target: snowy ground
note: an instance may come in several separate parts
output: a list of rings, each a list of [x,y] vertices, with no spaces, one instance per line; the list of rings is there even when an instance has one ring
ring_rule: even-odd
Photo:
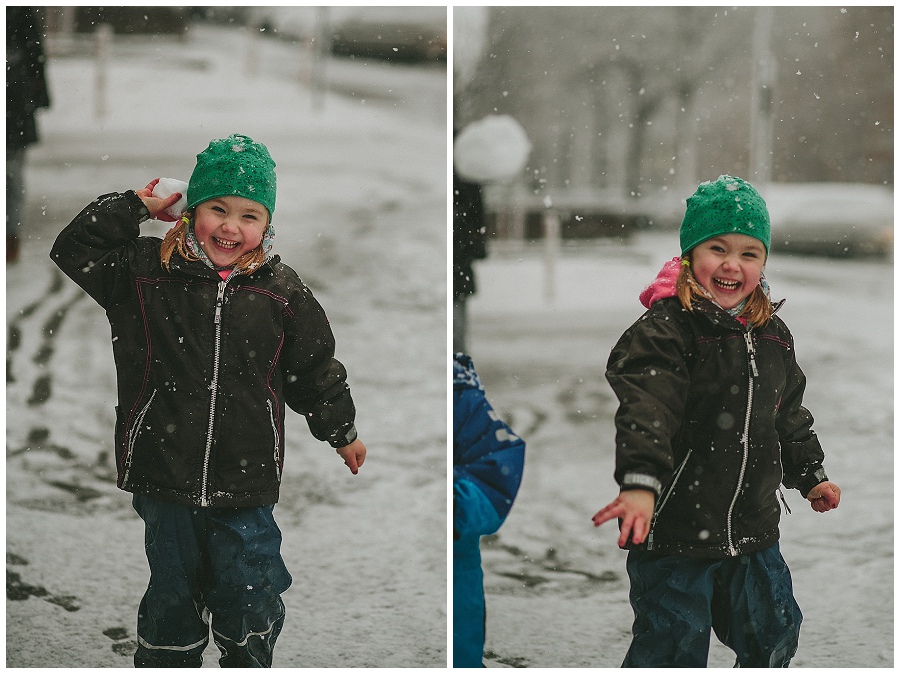
[[[213,138],[239,131],[267,144],[278,165],[277,251],[311,286],[330,317],[358,410],[357,426],[370,454],[359,476],[352,476],[328,444],[316,442],[297,415],[289,420],[284,486],[276,514],[285,539],[283,551],[295,584],[284,596],[289,616],[275,652],[275,667],[445,667],[447,659],[446,454],[447,359],[446,260],[446,71],[442,66],[394,67],[374,62],[332,61],[326,70],[332,90],[320,99],[308,87],[309,64],[299,47],[271,40],[256,41],[256,69],[247,57],[251,46],[246,32],[206,28],[195,30],[186,42],[142,38],[116,44],[107,75],[106,116],[95,118],[95,66],[87,55],[55,58],[48,63],[53,107],[39,118],[43,142],[30,151],[27,178],[29,210],[22,262],[7,269],[8,373],[7,380],[7,666],[129,667],[134,646],[136,609],[148,578],[141,523],[131,508],[129,495],[115,489],[112,456],[114,377],[108,325],[102,311],[52,265],[47,254],[56,234],[83,206],[102,193],[142,187],[155,176],[188,179],[196,155]],[[215,647],[209,648],[204,666],[217,666]]]
[[[489,258],[476,264],[479,291],[470,304],[470,351],[492,402],[527,442],[525,476],[513,510],[498,535],[483,542],[488,614],[486,651],[488,667],[619,667],[629,643],[631,620],[624,552],[617,548],[614,524],[595,529],[590,517],[615,497],[613,416],[617,403],[604,378],[606,359],[616,339],[644,310],[636,297],[667,259],[678,253],[676,233],[644,233],[629,242],[585,245],[559,255],[550,286],[542,248],[493,244]],[[840,508],[827,514],[814,513],[795,490],[785,493],[794,514],[782,516],[782,551],[792,571],[796,596],[805,616],[794,667],[891,667],[894,660],[893,503],[893,266],[887,261],[843,261],[773,255],[766,267],[774,298],[788,298],[780,313],[796,337],[798,359],[808,378],[807,403],[825,451],[828,476],[844,490]],[[730,651],[713,639],[709,665],[729,667],[735,663]]]

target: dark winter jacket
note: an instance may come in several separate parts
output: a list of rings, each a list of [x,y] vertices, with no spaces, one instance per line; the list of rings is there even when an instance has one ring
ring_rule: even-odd
[[[7,69],[6,85],[7,103],[7,150],[20,149],[38,141],[35,113],[37,109],[47,107],[50,103],[48,89],[45,77],[45,58],[42,27],[36,8],[28,7],[6,6],[6,47]]]
[[[684,309],[676,296],[657,300],[645,314],[625,332],[611,352],[606,375],[620,402],[616,417],[616,479],[622,489],[645,488],[657,493],[655,513],[648,540],[640,547],[664,554],[714,558],[753,552],[773,545],[778,540],[780,511],[777,494],[781,484],[799,489],[804,496],[817,484],[827,479],[822,468],[823,452],[812,429],[812,415],[801,405],[806,380],[795,359],[793,338],[784,323],[775,315],[765,327],[750,329],[707,299],[696,303],[692,313]]]
[[[102,196],[89,205],[61,232],[50,254],[55,263],[105,309],[110,323],[117,374],[118,401],[115,437],[119,488],[174,502],[202,506],[256,506],[277,503],[283,463],[285,403],[305,417],[313,436],[340,448],[355,439],[355,411],[341,363],[334,359],[334,338],[323,310],[295,272],[275,258],[250,275],[233,275],[227,282],[201,261],[188,261],[173,253],[168,272],[160,263],[160,238],[139,236],[139,223],[150,217],[139,197],[133,191]]]

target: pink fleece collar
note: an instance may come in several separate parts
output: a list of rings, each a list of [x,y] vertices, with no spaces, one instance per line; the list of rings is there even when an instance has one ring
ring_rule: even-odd
[[[641,293],[639,298],[644,307],[649,308],[658,300],[676,295],[676,283],[680,270],[680,257],[675,257],[665,263],[654,281],[646,288]]]

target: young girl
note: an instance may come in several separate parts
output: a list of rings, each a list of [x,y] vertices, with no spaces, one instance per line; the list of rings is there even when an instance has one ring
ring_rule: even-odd
[[[282,478],[285,404],[305,417],[314,436],[331,444],[355,475],[367,454],[354,426],[355,409],[346,381],[346,370],[334,357],[334,340],[325,313],[295,272],[271,254],[276,187],[274,164],[265,146],[241,135],[213,141],[199,155],[187,189],[187,210],[165,239],[140,236],[139,224],[151,218],[175,221],[164,212],[180,200],[178,192],[165,199],[152,196],[157,179],[141,190],[101,196],[87,207],[60,234],[50,254],[54,262],[104,308],[111,325],[118,393],[115,441],[119,488],[133,493],[134,507],[144,521],[151,579],[139,609],[136,666],[200,666],[209,635],[210,619],[222,666],[271,666],[272,650],[285,618],[280,595],[292,582],[280,554],[281,534],[272,516]]]
[[[629,549],[627,564],[634,614],[633,639],[622,666],[706,666],[711,626],[720,640],[734,650],[740,667],[786,667],[797,650],[801,613],[793,597],[790,573],[779,551],[780,484],[798,489],[818,513],[838,507],[841,490],[824,475],[822,450],[811,427],[813,419],[801,403],[806,380],[795,360],[793,338],[770,300],[763,272],[769,249],[770,225],[765,202],[749,183],[728,175],[703,183],[689,200],[680,232],[682,255],[668,263],[640,299],[649,310],[623,334],[609,357],[607,377],[620,402],[616,417],[616,479],[621,489],[619,496],[592,518],[596,526],[616,517],[620,523],[619,546]]]

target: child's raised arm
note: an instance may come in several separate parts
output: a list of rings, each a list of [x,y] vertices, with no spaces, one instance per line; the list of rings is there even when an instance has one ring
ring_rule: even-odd
[[[151,218],[169,222],[173,222],[179,219],[165,212],[169,207],[174,205],[182,197],[181,193],[177,192],[165,198],[154,197],[152,194],[154,188],[161,179],[157,178],[148,184],[145,188],[135,191],[135,194],[141,199],[148,211]]]

